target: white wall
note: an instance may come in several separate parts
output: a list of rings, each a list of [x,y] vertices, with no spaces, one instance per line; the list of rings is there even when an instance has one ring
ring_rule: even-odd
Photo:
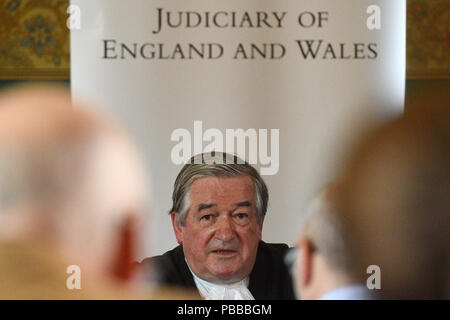
[[[297,222],[305,203],[321,186],[334,177],[349,143],[378,119],[402,112],[404,97],[406,0],[279,0],[275,1],[261,0],[189,0],[158,1],[154,0],[72,0],[81,10],[81,30],[72,30],[71,52],[72,56],[72,89],[75,98],[87,98],[113,113],[126,126],[142,147],[151,178],[151,211],[153,215],[150,230],[144,239],[146,247],[141,257],[162,253],[176,245],[167,211],[170,207],[173,182],[181,166],[171,163],[171,150],[177,144],[169,139],[176,128],[186,128],[193,132],[194,120],[202,120],[204,129],[215,128],[222,130],[239,128],[280,129],[280,167],[277,175],[265,176],[270,192],[270,206],[265,223],[263,237],[265,241],[295,243],[298,227]],[[166,29],[157,34],[152,33],[157,23],[157,7],[169,11],[234,11],[241,16],[246,10],[254,17],[256,11],[275,12],[287,12],[281,28],[217,28],[209,27]],[[223,57],[216,60],[103,59],[105,38],[129,44],[138,43],[164,43],[167,48],[173,48],[176,43],[221,43],[225,49]],[[365,50],[366,59],[330,59],[304,59],[300,54],[296,41],[311,39],[332,43],[338,56],[339,43],[345,43],[345,55],[354,55],[353,43],[376,43],[377,59],[367,59],[372,53]],[[234,60],[232,56],[238,43],[272,43],[282,43],[286,49],[286,55],[281,59]],[[298,14],[304,11],[328,11],[328,21],[324,21],[323,27],[301,28],[297,20]],[[369,16],[365,10],[374,3],[381,8],[381,30],[369,30],[366,25]],[[114,56],[112,49],[107,55]]]

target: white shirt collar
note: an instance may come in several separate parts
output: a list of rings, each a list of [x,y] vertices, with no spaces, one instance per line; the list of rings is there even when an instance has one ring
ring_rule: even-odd
[[[339,287],[328,292],[322,295],[318,300],[371,300],[375,299],[374,294],[365,286],[361,284],[353,284],[355,285],[350,285]]]
[[[251,293],[248,289],[249,278],[248,276],[242,280],[238,282],[231,284],[224,285],[220,284],[215,284],[204,280],[195,275],[189,266],[186,259],[186,263],[190,271],[193,276],[196,286],[203,298],[207,300],[255,300]]]

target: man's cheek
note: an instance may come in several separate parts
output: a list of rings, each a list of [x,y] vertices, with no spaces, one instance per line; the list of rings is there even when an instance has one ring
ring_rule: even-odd
[[[258,226],[254,227],[256,226],[249,226],[241,227],[237,230],[237,234],[238,234],[240,239],[242,239],[242,242],[246,242],[246,243],[255,241],[255,240],[259,241],[261,239],[262,231]]]
[[[192,250],[193,250],[198,253],[206,254],[206,253],[208,246],[209,240],[212,238],[207,234],[202,233],[198,234],[193,234],[191,240],[193,245],[192,246]]]
[[[198,233],[197,236],[199,243],[201,243],[203,247],[207,247],[208,245],[214,237],[215,231],[212,229],[204,229],[206,230],[202,230],[202,232]]]

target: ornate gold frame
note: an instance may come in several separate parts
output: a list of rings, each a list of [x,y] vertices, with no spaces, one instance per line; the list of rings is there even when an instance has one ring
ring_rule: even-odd
[[[446,0],[407,0],[407,79],[450,79],[450,1]]]
[[[0,5],[0,79],[45,80],[70,79],[70,33],[66,25],[68,15],[66,11],[70,0],[4,0]]]

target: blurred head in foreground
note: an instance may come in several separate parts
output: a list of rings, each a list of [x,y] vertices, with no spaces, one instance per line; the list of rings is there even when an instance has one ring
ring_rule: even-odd
[[[326,188],[310,203],[303,222],[297,246],[298,250],[294,273],[297,297],[305,300],[316,299],[351,300],[373,298],[364,284],[358,284],[358,280],[353,273],[352,266],[353,261],[348,248],[342,228],[342,216],[337,208],[337,184],[332,184]]]
[[[72,106],[69,92],[63,89],[41,87],[13,89],[0,95],[0,279],[0,297],[5,298],[71,298],[75,290],[66,289],[67,267],[71,265],[78,266],[81,273],[82,294],[99,285],[107,283],[126,283],[133,277],[132,262],[135,258],[137,225],[140,223],[144,200],[143,172],[134,147],[123,132],[104,117],[87,111],[77,106]],[[44,282],[48,288],[39,287]]]
[[[355,151],[346,170],[341,194],[345,225],[351,232],[349,241],[358,260],[357,266],[361,277],[367,277],[366,268],[370,265],[380,266],[381,276],[381,289],[379,293],[383,299],[446,299],[450,298],[449,231],[450,195],[450,115],[448,107],[437,107],[423,106],[416,112],[410,113],[379,130],[363,142]]]

